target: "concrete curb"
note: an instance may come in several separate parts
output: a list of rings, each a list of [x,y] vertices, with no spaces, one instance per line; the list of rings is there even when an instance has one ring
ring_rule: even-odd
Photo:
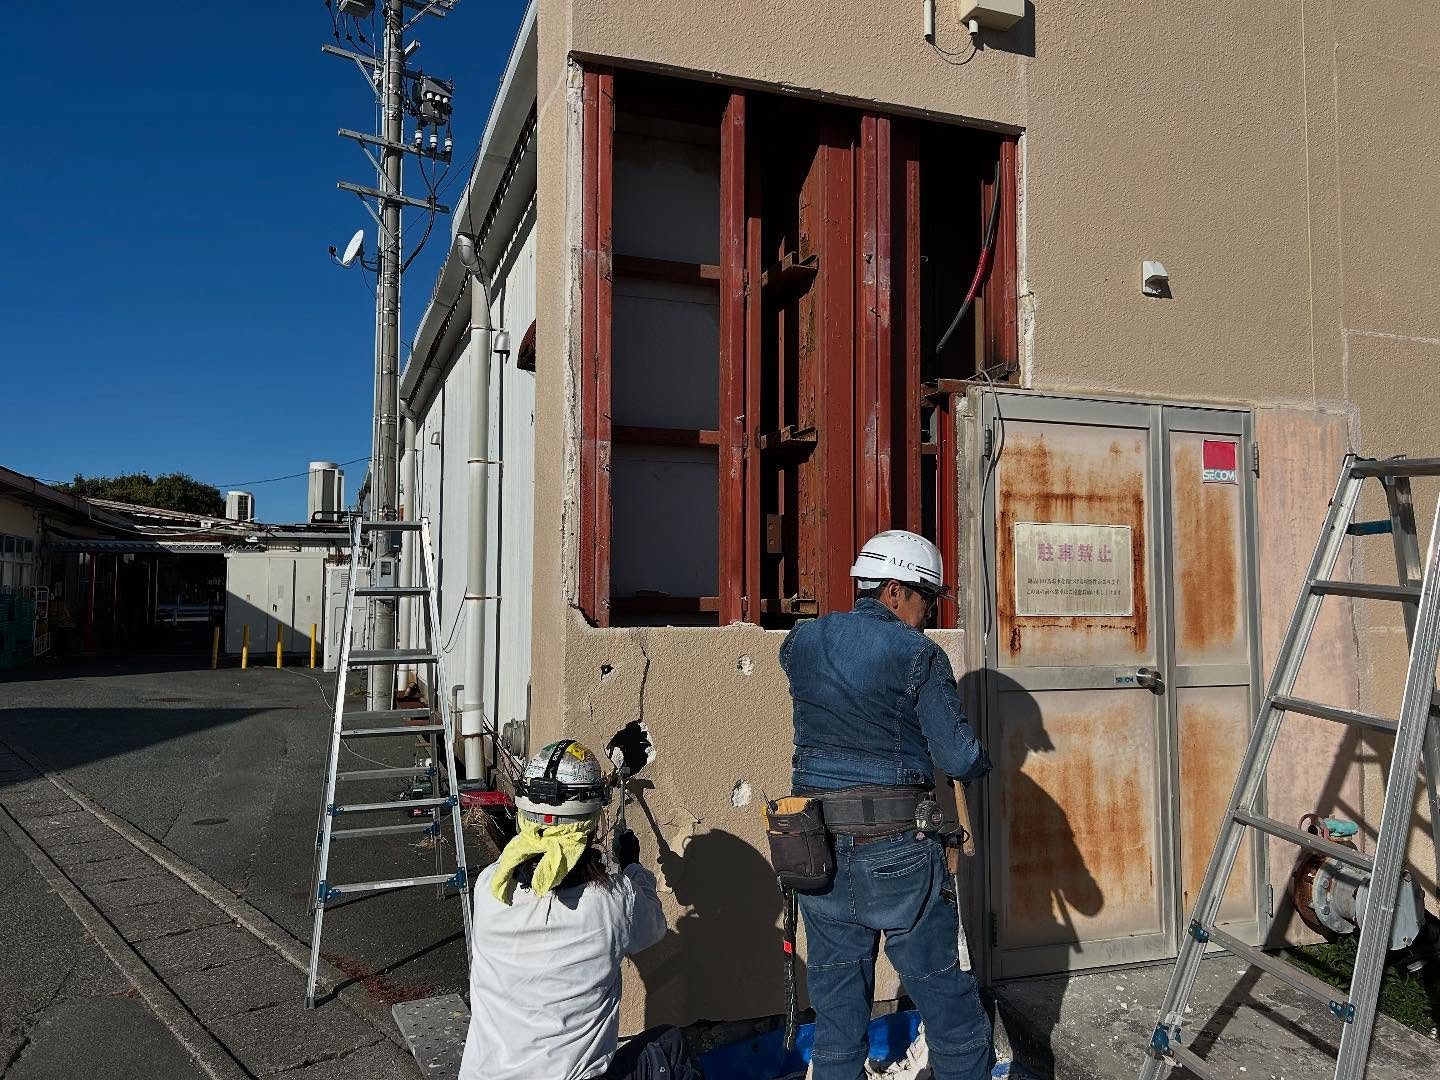
[[[249,1080],[250,1075],[150,969],[139,955],[91,902],[67,877],[5,808],[0,807],[0,829],[26,856],[56,894],[60,897],[115,966],[131,984],[156,1016],[212,1080]]]
[[[308,973],[309,947],[259,910],[238,897],[223,884],[183,859],[129,822],[110,813],[49,769],[27,749],[7,740],[0,740],[0,745],[4,745],[64,794],[152,860],[172,873],[198,894],[221,909],[238,924],[299,970]],[[322,958],[320,962],[317,994],[331,993],[399,1049],[409,1053],[409,1046],[395,1026],[388,1007],[372,999],[341,970]]]

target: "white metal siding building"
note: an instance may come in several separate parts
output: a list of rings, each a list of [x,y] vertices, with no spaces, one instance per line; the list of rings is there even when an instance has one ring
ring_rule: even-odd
[[[531,658],[535,374],[532,349],[522,355],[522,344],[535,321],[535,44],[533,10],[510,58],[467,190],[453,213],[453,231],[475,235],[477,251],[491,276],[490,324],[494,329],[489,356],[481,356],[473,283],[452,249],[436,283],[400,385],[407,419],[400,472],[405,517],[430,519],[439,589],[439,650],[455,703],[479,706],[483,719],[467,715],[459,725],[462,733],[527,722]],[[475,424],[484,438],[484,508],[473,505],[470,448]],[[473,545],[481,546],[484,583],[467,601],[467,573]],[[417,605],[402,624],[403,644],[423,642],[423,614]],[[408,674],[424,686],[430,672],[423,669]],[[406,566],[415,568],[417,553],[407,553]]]

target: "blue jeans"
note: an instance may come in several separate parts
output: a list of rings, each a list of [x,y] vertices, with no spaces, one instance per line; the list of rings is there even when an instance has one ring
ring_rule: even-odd
[[[884,933],[885,951],[922,1016],[935,1080],[983,1080],[991,1075],[994,1061],[990,1023],[980,1003],[974,978],[959,967],[957,957],[957,910],[940,892],[948,876],[941,844],[909,832],[857,846],[849,835],[834,836],[836,875],[827,890],[797,895],[808,941],[807,976],[810,999],[817,1016],[812,1056],[813,1080],[858,1080],[863,1074],[874,985],[874,968],[880,934]]]

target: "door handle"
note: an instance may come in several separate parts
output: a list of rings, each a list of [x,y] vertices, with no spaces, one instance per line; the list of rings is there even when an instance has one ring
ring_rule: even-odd
[[[1139,667],[1135,676],[1137,685],[1145,688],[1157,695],[1162,694],[1165,689],[1165,683],[1162,675],[1157,669],[1146,667]]]

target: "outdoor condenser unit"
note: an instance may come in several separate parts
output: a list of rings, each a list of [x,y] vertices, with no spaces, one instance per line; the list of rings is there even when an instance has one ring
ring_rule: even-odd
[[[307,517],[314,522],[320,514],[320,520],[335,520],[343,508],[344,500],[343,481],[345,475],[337,463],[323,461],[313,461],[309,464],[308,481]]]
[[[249,522],[253,522],[255,518],[254,499],[253,493],[242,491],[227,491],[226,496],[226,508],[225,515],[228,519]]]

